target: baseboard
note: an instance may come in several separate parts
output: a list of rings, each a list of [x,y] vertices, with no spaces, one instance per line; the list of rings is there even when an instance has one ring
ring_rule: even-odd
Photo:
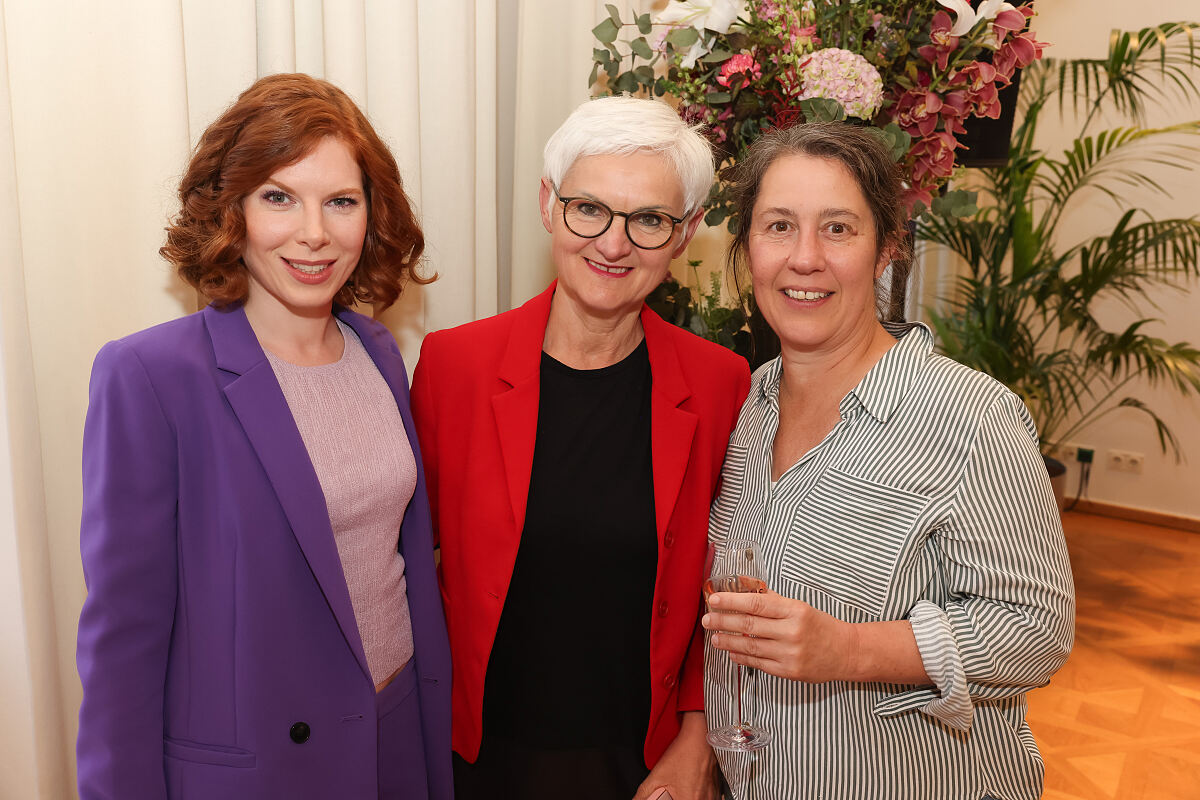
[[[1138,508],[1084,499],[1080,499],[1072,510],[1136,522],[1200,533],[1200,519]]]

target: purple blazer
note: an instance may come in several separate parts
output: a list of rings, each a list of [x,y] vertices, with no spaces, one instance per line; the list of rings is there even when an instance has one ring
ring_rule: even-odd
[[[280,388],[243,311],[210,308],[105,345],[95,360],[84,436],[81,553],[89,592],[80,619],[77,660],[84,691],[77,748],[81,800],[252,799],[272,797],[369,800],[379,798],[377,766],[424,758],[431,798],[451,798],[449,650],[433,555],[430,515],[403,360],[389,332],[381,324],[341,308],[335,313],[356,332],[395,396],[418,466],[417,486],[400,531],[399,548],[405,559],[423,740],[380,749],[375,695],[318,479]]]

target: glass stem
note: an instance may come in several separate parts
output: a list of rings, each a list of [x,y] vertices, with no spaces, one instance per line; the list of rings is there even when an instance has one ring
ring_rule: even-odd
[[[738,734],[744,737],[746,725],[743,713],[742,698],[742,689],[743,667],[739,663],[736,667],[736,676],[737,689],[736,696],[737,718],[737,724]]]

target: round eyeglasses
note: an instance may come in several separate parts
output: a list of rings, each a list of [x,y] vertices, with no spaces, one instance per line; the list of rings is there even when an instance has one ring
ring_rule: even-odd
[[[569,231],[583,238],[597,238],[607,231],[616,215],[623,216],[626,235],[633,244],[642,250],[655,250],[664,247],[671,241],[676,225],[683,222],[683,218],[676,218],[662,211],[644,210],[627,212],[615,211],[600,201],[585,197],[562,197],[555,188],[555,196],[563,205],[563,220]]]

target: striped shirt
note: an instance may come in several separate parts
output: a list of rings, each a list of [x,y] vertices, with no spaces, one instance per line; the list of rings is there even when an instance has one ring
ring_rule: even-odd
[[[808,684],[754,671],[744,683],[747,717],[775,735],[768,747],[753,754],[717,753],[736,800],[1032,800],[1041,796],[1044,766],[1025,720],[1027,690],[1044,685],[1067,657],[1073,637],[1074,597],[1066,546],[1032,421],[1020,399],[993,379],[933,353],[931,331],[921,324],[888,324],[886,329],[899,340],[840,402],[840,420],[824,439],[771,484],[772,443],[779,423],[779,358],[759,368],[733,434],[710,522],[710,538],[720,549],[729,535],[758,540],[769,586],[847,622],[910,619],[926,672],[935,687],[839,682]],[[734,666],[725,652],[706,646],[706,710],[710,728],[734,722]]]

